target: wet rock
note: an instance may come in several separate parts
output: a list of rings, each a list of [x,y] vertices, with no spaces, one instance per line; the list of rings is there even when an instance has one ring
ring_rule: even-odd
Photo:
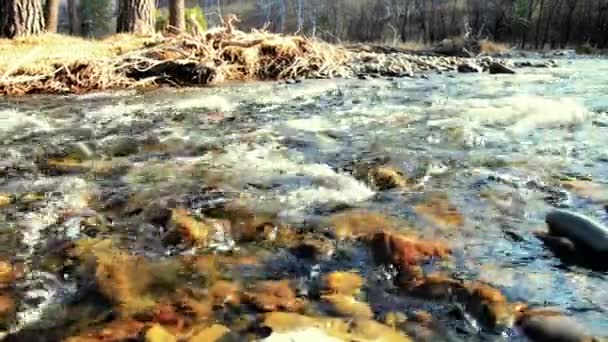
[[[371,246],[374,257],[379,263],[392,264],[401,271],[406,271],[416,266],[429,261],[434,258],[445,259],[450,256],[450,249],[442,243],[435,241],[429,241],[421,240],[416,237],[393,233],[383,232],[375,234],[371,240]]]
[[[469,61],[462,64],[458,65],[457,70],[458,72],[463,73],[480,73],[484,70],[483,69],[482,67],[474,63]]]
[[[595,340],[591,337],[587,336],[584,328],[571,319],[557,312],[537,311],[531,311],[525,313],[517,320],[516,325],[531,341],[536,342],[591,342]]]
[[[585,216],[580,214],[564,210],[554,210],[547,215],[546,220],[549,227],[549,234],[553,236],[565,237],[582,246],[587,247],[590,251],[598,253],[608,253],[608,228],[604,225]]]
[[[145,338],[145,342],[177,342],[177,338],[161,326],[157,324],[155,324],[146,331]]]
[[[567,189],[574,192],[579,196],[599,204],[608,203],[608,185],[602,184],[587,180],[570,180],[561,182],[562,186]]]
[[[171,222],[179,233],[188,241],[198,244],[206,244],[211,233],[212,234],[210,225],[206,223],[193,218],[188,211],[182,208],[177,208],[172,211]]]
[[[17,278],[17,272],[11,263],[5,260],[0,260],[0,289],[3,289],[12,286]]]
[[[358,294],[360,290],[364,283],[364,280],[359,274],[351,272],[333,272],[323,276],[322,291],[327,294],[337,294],[348,295],[352,296]]]
[[[7,295],[0,295],[0,331],[5,330],[6,326],[14,319],[14,315],[16,311],[16,306],[14,300],[11,296]]]
[[[328,258],[334,254],[335,248],[334,244],[329,239],[322,237],[317,237],[312,236],[306,237],[303,241],[296,243],[297,244],[289,249],[296,257],[303,259],[308,259],[318,261],[323,260]]]
[[[446,228],[462,226],[464,223],[464,217],[459,213],[457,208],[449,202],[446,196],[435,196],[420,204],[415,205],[414,209],[417,214],[434,223],[439,227]]]
[[[45,160],[39,163],[39,167],[45,172],[54,175],[89,173],[101,176],[112,176],[125,171],[130,167],[127,161],[122,159],[102,160],[82,160],[71,158],[56,158]]]
[[[334,341],[366,341],[407,342],[411,341],[408,337],[389,327],[369,319],[347,319],[318,317],[312,317],[291,313],[273,312],[265,315],[263,325],[272,329],[273,334],[278,334],[305,330],[319,330],[327,335],[321,340]],[[310,341],[310,336],[305,336],[295,341]]]
[[[511,327],[515,318],[516,306],[509,303],[501,291],[483,283],[475,282],[465,283],[465,291],[458,291],[455,296],[464,303],[465,309],[482,323],[491,329],[498,330],[502,330]]]
[[[227,305],[238,306],[241,302],[241,291],[238,285],[230,282],[224,281],[219,281],[210,288],[209,292],[211,299],[213,307],[223,307]]]
[[[292,232],[288,227],[281,227],[276,222],[276,214],[261,212],[255,212],[247,208],[243,207],[229,205],[224,208],[212,210],[208,216],[229,221],[234,239],[240,242],[267,241],[273,241],[279,238],[279,234],[287,234]]]
[[[102,328],[86,332],[81,335],[68,338],[65,342],[101,342],[110,341],[115,342],[133,340],[139,340],[141,334],[145,327],[146,326],[142,323],[132,319],[128,319],[124,320],[119,320],[113,321]]]
[[[250,291],[245,292],[244,301],[254,306],[259,310],[264,311],[288,311],[295,312],[301,310],[304,305],[304,301],[301,299],[296,297],[294,290],[290,287],[289,281],[285,280],[281,281],[265,281],[257,284],[255,288]]]
[[[448,300],[459,291],[464,291],[465,287],[463,283],[461,282],[446,276],[438,274],[431,274],[423,278],[420,278],[408,284],[406,284],[408,293],[418,297],[439,300]]]
[[[11,196],[8,194],[0,193],[0,208],[5,207],[6,207],[12,204],[13,201],[12,200]]]
[[[332,314],[344,317],[365,318],[371,319],[374,315],[370,307],[367,303],[357,301],[354,297],[346,295],[334,294],[336,295],[325,295],[321,297],[322,301],[329,307],[329,310]]]
[[[381,214],[357,210],[351,210],[330,216],[329,222],[334,234],[339,240],[356,239],[364,237],[368,237],[378,232],[385,231],[392,231],[398,226],[396,221]]]
[[[90,240],[79,240],[70,252],[71,256],[77,258],[82,264],[85,273],[92,272],[100,292],[115,305],[116,310],[121,316],[126,317],[145,311],[151,311],[156,304],[147,292],[153,280],[150,264],[141,257],[130,255],[114,247],[110,240]]]
[[[438,274],[433,274],[406,285],[407,292],[412,295],[424,298],[447,301],[453,300],[462,305],[464,309],[468,312],[487,328],[495,330],[502,330],[511,326],[520,307],[520,303],[510,303],[503,294],[499,290],[481,282],[463,282]]]
[[[145,221],[161,226],[165,226],[171,219],[173,215],[173,210],[170,204],[166,203],[151,203],[143,212],[143,216]],[[122,202],[123,198],[118,196],[118,201]]]
[[[516,74],[515,70],[512,69],[501,63],[497,62],[493,62],[489,64],[489,73],[492,74]]]
[[[66,152],[69,157],[74,158],[80,160],[86,160],[93,159],[95,155],[96,150],[96,146],[92,143],[88,142],[78,142],[70,144],[66,147]]]
[[[188,342],[206,342],[227,341],[237,341],[237,338],[231,338],[231,334],[230,330],[226,327],[219,324],[215,324],[211,326],[195,332],[188,340]]]
[[[382,191],[387,190],[398,188],[406,188],[408,185],[408,180],[403,174],[403,173],[395,168],[388,166],[379,166],[371,169],[368,174],[368,178],[371,184],[373,184],[377,189]]]

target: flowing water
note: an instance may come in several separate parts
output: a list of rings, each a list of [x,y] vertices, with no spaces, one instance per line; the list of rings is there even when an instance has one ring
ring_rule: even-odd
[[[17,283],[19,303],[13,332],[26,329],[51,330],[62,318],[56,307],[77,300],[80,284],[68,275],[50,271],[42,265],[58,241],[74,241],[89,235],[84,222],[92,218],[105,223],[109,231],[98,233],[119,235],[133,251],[155,259],[178,254],[225,253],[244,247],[229,237],[217,238],[205,251],[167,247],[157,233],[159,228],[138,219],[138,210],[111,216],[108,202],[128,202],[135,197],[144,205],[160,200],[177,202],[193,211],[210,209],[234,200],[257,212],[276,214],[280,222],[304,229],[345,208],[362,208],[404,220],[423,237],[444,239],[454,251],[455,261],[452,272],[460,278],[480,280],[500,289],[510,301],[522,301],[537,306],[560,308],[585,326],[591,335],[608,335],[608,273],[563,264],[532,235],[535,231],[545,229],[544,216],[553,207],[569,208],[607,223],[608,178],[608,59],[560,60],[560,67],[549,69],[522,69],[515,75],[462,74],[454,75],[429,75],[428,79],[308,80],[298,84],[254,83],[185,90],[163,89],[140,93],[128,91],[77,96],[44,96],[0,100],[0,193],[33,197],[27,204],[4,207],[0,213],[0,257],[25,264],[29,272]],[[240,270],[240,278],[298,278],[308,282],[316,273],[339,269],[355,269],[370,278],[378,268],[362,246],[316,264],[301,262],[280,248],[263,262],[264,270]],[[417,184],[414,188],[379,191],[351,173],[358,162],[387,159]],[[454,226],[421,214],[414,208],[437,198],[450,203],[465,220]],[[519,340],[516,330],[487,336],[470,327],[446,322],[458,340]],[[60,155],[88,161],[87,165],[68,172],[49,172],[40,161]],[[407,311],[412,304],[427,309],[427,304],[375,298],[371,288],[367,296],[378,317],[386,310]],[[439,306],[428,309],[441,318],[446,309]],[[112,172],[93,172],[109,162]]]

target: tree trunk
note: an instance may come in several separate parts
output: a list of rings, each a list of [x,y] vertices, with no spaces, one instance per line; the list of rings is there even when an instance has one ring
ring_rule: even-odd
[[[155,24],[155,19],[153,11],[154,7],[154,0],[119,0],[119,12],[117,22],[117,33],[154,34]]]
[[[565,33],[563,41],[561,46],[562,48],[566,48],[569,42],[572,28],[572,21],[574,12],[576,8],[577,0],[571,0],[568,4],[568,11],[566,21]]]
[[[59,5],[59,0],[46,0],[44,10],[45,19],[46,27],[46,31],[52,33],[56,33],[58,27]]]
[[[70,34],[78,36],[81,35],[82,29],[81,25],[82,25],[80,18],[78,5],[78,0],[68,0],[68,8],[70,28]]]
[[[558,15],[561,10],[561,0],[556,0],[553,4],[553,5],[549,13],[545,27],[542,44],[541,45],[541,49],[544,49],[544,46],[548,43],[549,39],[549,31],[552,24],[554,14],[558,12]]]
[[[3,18],[2,27],[0,27],[0,35],[9,38],[13,38],[22,36],[35,35],[42,33],[44,30],[44,19],[41,2],[38,0],[2,0],[1,2]]]
[[[535,33],[535,49],[538,50],[540,41],[540,28],[543,16],[544,10],[544,6],[545,0],[540,0],[540,5],[539,12],[536,24]]]
[[[185,19],[185,0],[171,0],[169,3],[169,24],[172,30],[179,32],[183,32],[186,28]]]

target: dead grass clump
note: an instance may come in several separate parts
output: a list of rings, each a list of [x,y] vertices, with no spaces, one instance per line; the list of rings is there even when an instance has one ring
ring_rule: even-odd
[[[479,44],[479,52],[483,54],[487,54],[492,55],[504,53],[510,50],[509,46],[506,45],[506,44],[488,40],[486,39],[487,40],[482,40]]]
[[[165,84],[181,86],[217,83],[227,80],[271,80],[301,77],[329,77],[349,75],[349,53],[344,49],[312,39],[295,36],[285,36],[255,29],[247,34],[235,28],[236,17],[232,16],[226,19],[226,25],[203,32],[173,36],[144,37],[127,35],[119,35],[100,41],[53,35],[17,40],[0,40],[0,95],[20,95],[36,93],[77,93],[116,88],[131,88]]]

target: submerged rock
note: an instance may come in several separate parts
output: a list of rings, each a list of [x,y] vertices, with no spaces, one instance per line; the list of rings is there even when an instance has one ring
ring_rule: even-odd
[[[549,227],[549,234],[553,236],[565,237],[573,241],[574,244],[583,246],[589,249],[589,251],[597,253],[608,253],[608,229],[605,225],[580,214],[564,210],[554,210],[547,215],[546,220]]]
[[[438,227],[445,228],[461,226],[464,224],[464,217],[459,212],[457,208],[452,204],[449,201],[446,196],[436,196],[414,207],[414,209],[417,214],[436,224]]]
[[[333,215],[329,219],[329,224],[333,230],[334,235],[340,240],[345,240],[363,238],[369,237],[378,232],[395,230],[397,226],[397,222],[389,217],[376,213],[359,210],[352,210]]]
[[[2,193],[0,193],[0,208],[8,206],[11,204],[12,204],[12,199],[10,195]]]
[[[4,330],[9,323],[9,322],[13,321],[16,310],[16,305],[13,298],[8,295],[0,295],[0,332]]]
[[[332,241],[321,236],[310,236],[308,237],[303,237],[301,241],[297,242],[290,250],[296,257],[304,259],[308,259],[317,261],[324,260],[332,256],[335,251],[335,247]]]
[[[379,166],[371,169],[368,174],[368,178],[373,185],[381,191],[393,189],[402,189],[408,187],[408,180],[403,174],[403,173],[395,168],[388,166]]]
[[[195,332],[192,337],[187,340],[189,342],[200,342],[233,341],[239,341],[235,338],[232,338],[230,330],[226,327],[219,324],[215,324],[211,326]]]
[[[322,289],[324,293],[330,294],[355,295],[359,293],[361,288],[364,284],[364,280],[359,274],[351,272],[333,272],[324,276],[323,279]]]
[[[585,342],[600,341],[587,336],[584,328],[568,317],[558,312],[540,310],[526,312],[518,318],[516,325],[532,342]]]
[[[10,262],[4,260],[0,260],[0,289],[2,289],[11,286],[17,278],[17,272],[14,267]]]
[[[323,341],[366,341],[389,342],[411,342],[410,338],[387,326],[369,319],[349,319],[318,317],[311,317],[292,313],[272,312],[265,315],[263,324],[272,330],[273,335],[269,336],[271,341],[274,334],[280,335],[285,333],[319,331],[323,332],[325,336],[321,336]],[[301,342],[310,341],[311,334],[305,334],[297,339],[289,339],[293,341]],[[313,335],[320,338],[318,333]]]
[[[78,336],[74,336],[66,339],[66,342],[93,342],[116,341],[120,341],[139,340],[141,334],[145,327],[145,324],[132,319],[127,319],[123,320],[116,320],[102,327],[102,328],[86,331],[82,334]]]
[[[363,318],[371,319],[374,315],[369,305],[369,304],[358,301],[352,296],[336,294],[334,295],[325,295],[321,297],[322,301],[328,306],[332,314],[344,317]]]
[[[156,324],[147,330],[145,337],[145,342],[177,342],[177,338],[161,326]]]
[[[371,246],[373,254],[376,260],[381,263],[392,264],[401,271],[407,271],[433,258],[444,259],[450,256],[450,249],[442,243],[434,241],[425,241],[412,236],[385,232],[381,232],[374,235],[371,239]]]
[[[516,74],[515,70],[512,69],[501,63],[497,62],[492,62],[489,66],[489,73],[492,74]]]
[[[294,291],[287,280],[281,281],[265,281],[258,283],[253,290],[245,292],[244,297],[246,302],[255,306],[258,310],[267,312],[274,311],[289,311],[293,312],[300,311],[304,306],[304,301],[296,296]]]
[[[473,281],[474,282],[459,281],[443,275],[437,274],[432,274],[405,285],[405,288],[408,294],[423,298],[447,301],[455,301],[487,328],[494,330],[502,330],[511,326],[515,319],[516,314],[521,306],[521,303],[510,303],[502,293],[497,289],[484,283]]]

